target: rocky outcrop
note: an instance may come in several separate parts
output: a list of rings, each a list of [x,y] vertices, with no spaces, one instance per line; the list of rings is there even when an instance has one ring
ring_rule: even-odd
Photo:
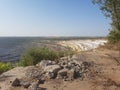
[[[25,73],[23,77],[19,78],[14,78],[16,79],[12,80],[11,86],[14,87],[21,87],[25,88],[29,90],[43,90],[39,87],[39,83],[40,85],[42,81],[46,81],[52,79],[61,79],[65,81],[71,81],[77,78],[81,78],[83,79],[84,74],[87,72],[91,64],[88,62],[83,61],[75,59],[76,58],[64,57],[62,58],[58,61],[57,62],[48,60],[44,60],[39,63],[38,64],[34,66],[30,66],[23,68],[25,72],[23,73]]]

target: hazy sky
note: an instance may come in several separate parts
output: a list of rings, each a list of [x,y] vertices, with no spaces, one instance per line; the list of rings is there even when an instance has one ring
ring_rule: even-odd
[[[105,18],[97,6],[92,4],[91,0],[0,0],[0,36],[104,36],[108,34],[108,30],[110,27],[110,20]]]

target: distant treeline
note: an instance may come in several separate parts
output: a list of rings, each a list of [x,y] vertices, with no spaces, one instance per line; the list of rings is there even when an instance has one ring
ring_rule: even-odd
[[[72,40],[81,39],[83,40],[86,39],[84,40],[89,39],[107,39],[107,37],[103,36],[97,37],[99,36],[83,36],[85,37],[81,36],[59,36],[61,37],[57,36],[59,37],[55,36],[49,36],[47,37],[0,37],[0,39],[6,39],[4,38],[9,39],[18,39],[22,40],[20,39],[25,40]]]

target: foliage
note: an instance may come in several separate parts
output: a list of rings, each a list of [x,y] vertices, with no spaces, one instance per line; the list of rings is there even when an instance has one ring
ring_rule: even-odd
[[[119,40],[119,37],[118,37],[120,30],[120,0],[93,0],[94,5],[95,4],[97,4],[101,7],[100,8],[103,12],[105,16],[111,18],[112,22],[111,24],[112,26],[112,30],[114,30],[109,33],[110,34],[109,37],[110,43],[111,41],[114,42],[119,42],[115,40]]]
[[[57,59],[57,54],[53,51],[47,48],[40,48],[42,49],[38,48],[33,48],[29,49],[21,58],[20,63],[22,66],[34,65],[38,63],[39,62],[44,59],[51,60]]]
[[[108,36],[108,40],[110,44],[111,42],[113,44],[118,42],[119,40],[120,42],[120,32],[116,30],[112,30],[112,32],[111,30]]]
[[[20,65],[25,66],[34,65],[38,63],[42,60],[56,60],[61,57],[73,54],[71,50],[67,51],[62,50],[60,51],[55,51],[54,49],[46,48],[48,47],[40,48],[35,47],[37,48],[32,48],[25,52],[21,57],[20,61]]]
[[[12,63],[4,63],[0,62],[0,73],[2,73],[13,68],[11,64]]]
[[[75,51],[72,51],[74,50],[70,47],[67,47],[67,50],[60,50],[58,53],[59,58],[60,57],[69,56],[71,57],[74,53],[75,55]]]

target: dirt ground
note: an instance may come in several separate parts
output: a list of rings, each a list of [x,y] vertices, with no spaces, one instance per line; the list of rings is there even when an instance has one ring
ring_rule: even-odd
[[[94,69],[93,72],[92,74],[91,72],[91,76],[89,75],[90,76],[85,78],[81,81],[80,79],[77,79],[73,81],[69,82],[70,81],[53,80],[46,82],[45,83],[45,84],[39,86],[42,87],[47,88],[47,90],[120,90],[120,66],[118,62],[119,60],[120,62],[119,53],[118,51],[110,50],[102,48],[98,48],[100,49],[96,49],[92,51],[82,52],[81,53],[77,55],[79,59],[81,59],[85,61],[92,61],[97,64],[96,68],[100,69],[98,73],[94,73]]]
[[[83,80],[77,79],[76,79],[72,81],[66,81],[55,79],[47,81],[43,84],[40,84],[41,90],[120,90],[120,69],[119,60],[120,62],[119,52],[114,50],[111,50],[103,48],[99,48],[91,51],[82,52],[76,55],[80,60],[89,61],[87,62],[92,62],[96,63],[96,67],[89,73],[86,76]],[[14,78],[22,76],[24,74],[24,70],[23,67],[21,72],[20,73],[21,68],[20,70],[16,69],[11,73],[10,71],[5,73],[4,76],[7,75],[11,76],[9,77],[5,77],[5,79],[2,78],[4,77],[0,77],[0,85],[1,89],[0,90],[28,90],[21,87],[17,88],[11,88],[9,82],[9,81],[14,79]],[[99,72],[95,72],[96,68],[98,71]],[[7,88],[2,88],[2,87],[6,87]],[[16,71],[17,70],[19,71]]]

